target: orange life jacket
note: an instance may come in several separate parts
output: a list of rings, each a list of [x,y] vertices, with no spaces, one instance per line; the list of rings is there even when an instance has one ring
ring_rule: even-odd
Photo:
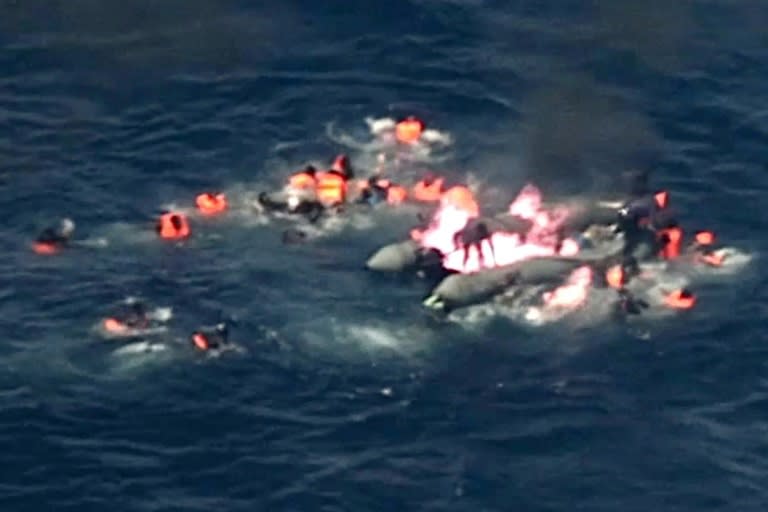
[[[670,228],[667,228],[659,231],[658,235],[659,239],[665,235],[668,237],[668,241],[660,251],[659,255],[661,258],[670,260],[679,257],[682,241],[682,236],[683,234],[681,229],[677,227]]]
[[[223,212],[227,207],[227,203],[225,195],[221,193],[216,194],[206,193],[196,196],[196,205],[203,214],[211,215]]]
[[[112,333],[117,333],[126,331],[127,329],[126,325],[118,320],[114,318],[106,318],[103,323],[105,330]]]
[[[325,205],[331,205],[344,203],[346,199],[347,189],[347,183],[345,179],[336,173],[330,172],[318,173],[316,191],[318,200]]]
[[[682,290],[676,290],[666,296],[664,301],[667,306],[674,309],[690,309],[696,304],[696,297],[689,292]]]
[[[432,180],[423,179],[414,185],[412,192],[413,198],[418,201],[429,202],[435,202],[439,201],[443,192],[444,178],[436,178]]]
[[[622,266],[617,264],[609,268],[606,272],[606,281],[609,286],[618,290],[620,290],[626,283],[624,270],[623,270]]]
[[[157,227],[160,237],[166,239],[177,239],[184,238],[190,235],[190,228],[187,219],[183,214],[177,213],[166,213],[160,216]]]
[[[33,251],[41,255],[50,255],[54,254],[58,252],[58,248],[55,244],[51,243],[43,242],[33,242],[32,247]]]
[[[210,346],[207,337],[201,333],[197,332],[192,335],[192,342],[199,350],[206,351],[208,350]]]
[[[303,171],[293,174],[289,179],[289,186],[295,189],[312,189],[316,187],[317,182],[316,177],[309,173]]]
[[[695,234],[695,240],[697,244],[704,246],[713,245],[715,241],[715,236],[713,232],[709,231],[700,231]]]
[[[407,198],[408,194],[406,189],[400,185],[396,185],[392,184],[387,189],[387,201],[389,204],[396,205],[403,203]]]
[[[475,217],[479,216],[479,207],[472,192],[465,186],[454,186],[445,192],[441,197],[441,201],[444,205],[449,204],[468,213],[470,216]]]
[[[423,122],[413,117],[410,117],[397,123],[395,129],[395,133],[397,140],[403,143],[413,143],[417,142],[423,132],[424,126]]]

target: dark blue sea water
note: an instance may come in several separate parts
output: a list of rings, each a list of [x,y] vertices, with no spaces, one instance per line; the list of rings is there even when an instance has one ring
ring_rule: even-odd
[[[759,261],[766,248],[768,101],[767,5],[762,1],[502,1],[480,0],[298,1],[128,0],[0,1],[0,201],[2,212],[0,271],[0,507],[4,511],[425,511],[764,511],[768,502],[766,275]],[[653,169],[653,182],[668,188],[686,226],[714,228],[727,244],[754,257],[741,273],[698,286],[699,309],[644,327],[644,337],[621,327],[523,329],[504,321],[479,329],[435,322],[420,309],[424,283],[373,278],[360,271],[364,260],[377,246],[404,237],[409,219],[387,216],[300,247],[282,247],[276,226],[258,224],[244,208],[223,219],[196,222],[194,238],[181,246],[158,242],[150,230],[164,204],[188,205],[196,193],[210,187],[223,189],[237,201],[274,184],[306,160],[326,160],[339,150],[366,159],[328,137],[328,124],[364,140],[366,116],[381,117],[412,110],[455,139],[449,157],[435,167],[459,180],[471,174],[509,199],[530,179],[549,193],[605,192],[621,171],[634,167]],[[174,310],[162,353],[126,354],[94,335],[90,328],[129,294]],[[76,219],[82,237],[107,237],[110,246],[42,258],[30,253],[28,242],[42,227],[65,214]],[[197,325],[216,322],[223,313],[239,320],[231,335],[241,349],[212,358],[193,353],[184,339]]]

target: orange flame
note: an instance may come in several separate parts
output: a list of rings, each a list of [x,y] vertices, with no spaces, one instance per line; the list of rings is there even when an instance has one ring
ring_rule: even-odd
[[[579,247],[576,241],[570,239],[560,240],[556,232],[567,216],[568,212],[562,208],[549,211],[542,210],[542,200],[540,190],[529,183],[521,191],[509,207],[510,213],[532,221],[533,226],[525,238],[525,243],[518,233],[496,232],[477,247],[457,247],[454,235],[465,227],[469,220],[479,216],[479,209],[470,191],[465,187],[455,187],[443,194],[440,207],[437,211],[430,226],[424,231],[415,230],[411,232],[411,238],[425,248],[434,248],[446,255],[443,262],[445,268],[463,273],[475,272],[484,268],[506,265],[519,261],[536,257],[557,255],[573,255],[579,252]]]
[[[558,307],[571,309],[580,306],[586,301],[593,278],[593,274],[590,266],[584,266],[573,271],[564,285],[550,292],[546,292],[543,297],[545,304],[549,307]]]

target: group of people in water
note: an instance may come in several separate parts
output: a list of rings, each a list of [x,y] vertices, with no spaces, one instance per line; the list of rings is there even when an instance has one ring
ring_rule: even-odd
[[[429,173],[412,186],[397,183],[378,171],[368,176],[358,176],[347,155],[342,154],[335,156],[329,168],[320,170],[310,164],[290,176],[280,191],[259,194],[256,207],[265,212],[293,215],[313,224],[324,216],[342,214],[352,205],[397,205],[407,202],[437,205],[449,200],[472,213],[470,221],[454,234],[454,245],[465,250],[465,262],[472,250],[482,256],[481,244],[489,242],[496,228],[479,219],[479,208],[468,188],[463,185],[448,187],[444,178]],[[639,173],[636,178],[629,199],[616,210],[615,231],[623,233],[625,240],[623,262],[613,266],[605,273],[606,283],[618,291],[623,310],[629,314],[639,313],[647,304],[628,293],[625,285],[639,273],[638,260],[654,257],[670,260],[681,256],[681,252],[691,252],[699,262],[715,266],[722,265],[722,256],[716,252],[714,235],[707,231],[697,232],[691,244],[683,248],[683,231],[669,209],[667,192],[649,193],[646,173]],[[140,333],[151,325],[152,319],[144,303],[136,301],[127,305],[125,309],[104,321],[104,329],[114,335]],[[51,255],[72,246],[75,223],[70,219],[62,219],[58,224],[44,229],[33,243],[33,250],[39,254]],[[157,235],[163,240],[183,240],[193,235],[189,220],[181,211],[164,211],[157,220],[155,228]],[[229,343],[229,323],[222,322],[213,326],[199,328],[189,336],[190,345],[202,352],[220,348]],[[200,194],[195,199],[196,210],[202,215],[218,215],[226,212],[229,207],[227,198],[223,192],[212,191]],[[415,144],[424,130],[424,123],[412,116],[400,120],[395,127],[395,137],[399,144]],[[689,290],[684,289],[667,298],[669,307],[688,309],[694,305],[696,298]],[[415,240],[421,233],[416,227],[411,234]],[[648,254],[637,253],[642,246]],[[570,234],[559,233],[561,240]]]

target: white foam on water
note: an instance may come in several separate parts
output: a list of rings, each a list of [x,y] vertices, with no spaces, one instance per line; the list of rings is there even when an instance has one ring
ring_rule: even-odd
[[[590,288],[583,303],[573,306],[549,306],[542,299],[545,287],[512,287],[504,293],[497,296],[489,302],[459,309],[450,313],[447,317],[449,321],[457,324],[468,330],[482,329],[491,321],[497,318],[505,318],[517,324],[532,327],[539,327],[566,321],[570,327],[580,328],[594,326],[610,320],[618,305],[619,298],[617,292],[610,288]],[[641,264],[641,276],[631,281],[627,288],[635,298],[643,300],[650,306],[639,315],[644,319],[655,320],[667,318],[680,312],[665,305],[665,297],[671,292],[684,288],[690,288],[695,283],[685,274],[662,262]]]
[[[169,347],[163,343],[159,343],[146,341],[139,341],[141,342],[131,343],[123,346],[113,352],[112,355],[117,357],[141,354],[148,354],[156,352],[165,352]]]
[[[169,321],[173,316],[173,307],[161,307],[157,308],[149,313],[149,317],[154,320],[165,323]]]
[[[317,324],[303,330],[300,335],[310,349],[332,354],[332,357],[344,360],[354,360],[375,355],[394,355],[405,360],[410,360],[433,349],[435,335],[432,329],[409,324],[371,320],[349,321],[338,318],[323,322],[323,325]]]
[[[390,161],[429,163],[437,163],[445,160],[450,156],[442,153],[454,144],[453,138],[450,133],[431,128],[425,129],[417,143],[405,145],[397,142],[394,133],[396,123],[395,119],[388,117],[377,118],[369,116],[363,119],[368,128],[366,135],[367,139],[363,139],[363,134],[357,135],[336,128],[335,123],[329,123],[326,127],[326,135],[333,141],[345,147],[358,151],[369,158],[374,157],[377,163],[380,154]]]
[[[713,266],[701,263],[687,265],[685,272],[691,275],[693,279],[697,280],[721,276],[731,276],[742,272],[754,260],[754,255],[749,253],[744,252],[732,247],[725,247],[714,251],[715,254],[723,257],[723,262],[721,266]]]

